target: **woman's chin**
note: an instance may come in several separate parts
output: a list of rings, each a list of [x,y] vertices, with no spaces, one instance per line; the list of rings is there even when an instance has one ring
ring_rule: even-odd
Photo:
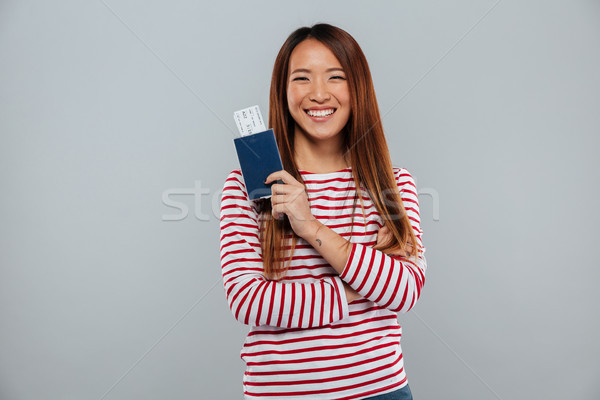
[[[334,140],[339,140],[341,131],[335,132],[330,131],[314,130],[308,130],[300,129],[296,132],[299,133],[303,136],[309,141],[314,142],[319,142],[323,143],[328,142]]]

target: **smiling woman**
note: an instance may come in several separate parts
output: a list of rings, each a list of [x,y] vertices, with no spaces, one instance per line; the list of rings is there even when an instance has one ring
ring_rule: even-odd
[[[288,110],[296,123],[294,131],[295,149],[310,149],[304,154],[299,154],[296,159],[297,163],[301,169],[304,163],[311,162],[303,159],[317,152],[323,153],[324,149],[337,150],[342,149],[342,130],[347,123],[350,115],[350,95],[345,73],[340,63],[328,47],[315,39],[306,39],[291,52],[289,67],[289,80],[287,90]]]
[[[285,41],[275,61],[270,92],[269,126],[274,129],[284,168],[266,177],[272,192],[271,198],[249,201],[240,169],[231,172],[225,182],[221,206],[221,262],[223,281],[229,307],[237,320],[252,327],[240,353],[246,364],[243,385],[245,399],[411,399],[400,343],[402,332],[396,313],[409,311],[419,298],[425,279],[426,264],[415,181],[406,169],[392,166],[382,127],[368,64],[358,44],[347,32],[325,23],[297,29]]]

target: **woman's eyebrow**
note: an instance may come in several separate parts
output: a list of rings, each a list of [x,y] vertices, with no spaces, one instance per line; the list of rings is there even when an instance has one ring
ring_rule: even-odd
[[[311,72],[309,69],[303,68],[298,68],[291,72],[291,74],[302,72],[308,73]],[[334,67],[326,70],[326,72],[339,71],[343,72],[344,71],[343,68],[338,67]]]

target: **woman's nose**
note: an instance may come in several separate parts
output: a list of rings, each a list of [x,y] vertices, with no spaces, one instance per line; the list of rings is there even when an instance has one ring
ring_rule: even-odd
[[[330,96],[326,83],[321,80],[315,80],[311,88],[310,99],[317,102],[323,102],[329,100]]]

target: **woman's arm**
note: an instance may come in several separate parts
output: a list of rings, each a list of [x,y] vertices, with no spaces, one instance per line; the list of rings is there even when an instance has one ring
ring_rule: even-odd
[[[412,177],[405,169],[397,170],[396,179],[404,206],[412,225],[419,247],[419,255],[416,259],[401,256],[389,255],[365,245],[350,242],[317,220],[310,212],[308,201],[303,194],[305,187],[283,170],[270,175],[267,182],[277,179],[283,179],[285,185],[273,184],[274,196],[278,193],[280,197],[273,198],[274,205],[273,213],[286,213],[295,232],[309,242],[338,273],[348,285],[362,296],[384,307],[397,312],[406,312],[412,308],[418,299],[425,280],[426,262],[424,255],[425,249],[422,244],[418,201],[416,186]],[[346,291],[350,301],[355,297]]]
[[[220,223],[221,264],[224,287],[230,309],[237,320],[248,325],[266,325],[290,328],[307,328],[330,324],[349,316],[343,281],[337,276],[325,277],[312,283],[284,283],[268,280],[264,277],[258,226],[258,216],[252,207],[242,182],[241,173],[237,170],[230,173],[225,183],[221,202]]]
[[[321,224],[317,226],[315,233],[304,237],[340,274],[340,278],[360,295],[359,297],[346,290],[346,294],[349,302],[362,296],[384,307],[396,312],[407,312],[414,306],[419,297],[425,280],[426,262],[422,245],[418,258],[407,258],[403,256],[388,255],[367,245],[349,242],[329,228]],[[421,243],[419,234],[417,238],[419,243]]]

